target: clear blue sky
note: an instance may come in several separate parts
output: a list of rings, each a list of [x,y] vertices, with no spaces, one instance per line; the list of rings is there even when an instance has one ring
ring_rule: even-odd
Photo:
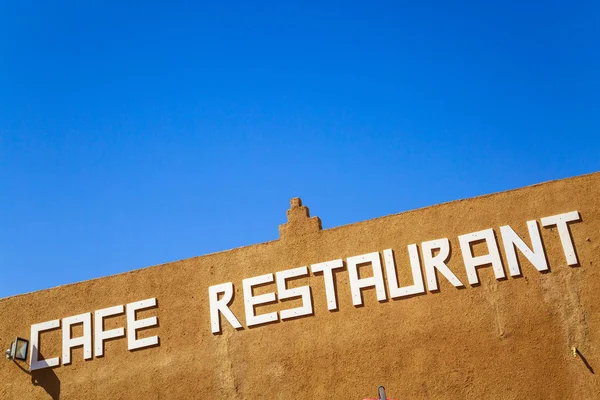
[[[284,223],[290,197],[300,196],[326,228],[443,202],[600,170],[600,2],[473,1],[450,6],[445,2],[273,2],[108,2],[86,1],[59,2],[14,0],[0,3],[0,297],[59,285],[278,238],[278,224]]]

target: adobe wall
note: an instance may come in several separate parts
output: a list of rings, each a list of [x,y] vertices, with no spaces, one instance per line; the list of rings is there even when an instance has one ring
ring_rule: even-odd
[[[288,212],[289,223],[280,226],[281,240],[259,244],[0,300],[0,344],[7,347],[15,336],[30,338],[30,325],[85,313],[156,297],[159,306],[138,313],[137,319],[158,316],[159,326],[140,331],[140,338],[158,335],[160,344],[129,352],[126,337],[105,342],[103,356],[85,360],[82,347],[72,350],[72,364],[30,371],[27,362],[0,361],[0,399],[8,399],[292,399],[352,399],[375,398],[377,385],[385,385],[389,397],[400,399],[496,398],[501,399],[600,399],[600,382],[594,370],[600,371],[600,172],[467,200],[462,200],[326,230],[297,201]],[[341,258],[345,266],[334,273],[338,310],[329,311],[323,274],[313,274],[287,282],[288,287],[311,287],[312,315],[248,327],[245,315],[243,279],[320,263]],[[497,279],[492,266],[477,268],[480,284],[470,285],[458,236],[493,228],[507,279]],[[521,277],[511,277],[499,226],[510,225],[528,245],[532,245],[526,222],[536,219],[550,271],[540,272],[517,250]],[[385,281],[385,301],[378,301],[376,287],[362,290],[363,306],[353,306],[347,258],[379,252]],[[422,242],[447,237],[452,250],[446,265],[465,286],[459,289],[438,272],[439,291],[430,292],[423,263]],[[407,245],[416,243],[426,292],[391,299],[383,250],[393,249],[400,285],[413,285]],[[244,327],[236,330],[221,314],[220,333],[212,334],[209,300],[209,286],[231,282],[236,294],[229,308]],[[557,227],[542,227],[541,218],[576,211],[582,220],[567,224],[579,265],[569,266]],[[39,350],[46,358],[62,356],[62,329],[41,333]],[[301,298],[256,307],[257,315],[302,306]],[[128,326],[125,314],[106,319],[105,330]],[[254,289],[254,295],[277,293],[277,284],[269,283]],[[490,250],[480,244],[473,245],[474,256],[486,255]],[[359,268],[362,279],[374,274],[368,264]],[[74,338],[83,334],[79,325],[71,333]]]

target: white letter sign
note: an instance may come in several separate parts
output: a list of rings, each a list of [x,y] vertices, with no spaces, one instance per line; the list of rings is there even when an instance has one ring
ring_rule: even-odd
[[[569,266],[578,265],[578,262],[575,250],[569,231],[567,223],[579,221],[580,217],[578,211],[572,211],[567,213],[541,218],[541,222],[544,227],[557,226],[560,239],[567,262]]]
[[[358,306],[363,305],[362,298],[361,289],[369,287],[375,287],[378,301],[383,301],[387,300],[383,277],[379,251],[359,256],[350,257],[347,259],[353,305]],[[365,278],[359,278],[358,269],[358,265],[370,263],[373,271],[373,276]]]
[[[83,346],[83,354],[85,360],[92,358],[92,341],[91,318],[91,313],[86,313],[69,317],[63,318],[62,323],[62,331],[63,337],[62,341],[63,349],[63,365],[67,365],[71,363],[71,349],[76,347]],[[71,338],[71,325],[83,324],[83,336],[75,338]]]
[[[245,304],[246,324],[250,326],[262,324],[277,321],[278,317],[276,312],[273,312],[260,315],[255,315],[254,306],[262,304],[274,302],[276,299],[275,293],[270,293],[254,296],[252,287],[255,286],[267,283],[273,282],[273,273],[263,275],[243,280],[243,287]]]
[[[124,328],[121,327],[106,331],[104,329],[104,318],[106,317],[118,315],[124,313],[124,308],[122,304],[117,306],[111,307],[95,311],[94,327],[95,353],[96,357],[102,357],[104,349],[104,341],[109,339],[122,337],[125,336]]]
[[[31,342],[30,365],[30,370],[32,371],[47,368],[58,366],[60,362],[59,357],[49,358],[42,360],[38,360],[39,356],[39,336],[40,332],[46,331],[58,328],[60,327],[60,320],[59,319],[31,325],[31,329],[30,338]]]
[[[501,279],[506,277],[503,269],[498,247],[495,238],[493,229],[489,229],[459,236],[460,245],[468,278],[469,284],[474,285],[479,283],[479,280],[476,268],[490,264],[493,268],[496,279]],[[477,257],[473,256],[470,244],[481,241],[485,241],[488,249],[488,254]]]
[[[137,330],[158,325],[158,318],[155,316],[140,320],[136,320],[136,311],[151,308],[156,306],[156,297],[128,304],[126,307],[127,311],[127,328],[128,350],[133,350],[158,344],[159,340],[157,335],[142,339],[137,339]]]
[[[212,333],[221,333],[220,314],[223,314],[232,326],[237,329],[242,328],[241,324],[235,316],[228,306],[232,300],[234,292],[233,285],[231,282],[221,284],[212,286],[209,287],[209,301],[211,321],[211,327]],[[224,293],[221,299],[218,298],[219,293]]]

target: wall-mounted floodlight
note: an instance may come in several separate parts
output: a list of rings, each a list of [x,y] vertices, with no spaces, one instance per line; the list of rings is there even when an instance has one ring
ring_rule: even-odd
[[[25,361],[27,357],[27,354],[29,341],[20,337],[16,337],[15,341],[11,343],[10,348],[5,351],[6,358],[13,360],[20,360]]]

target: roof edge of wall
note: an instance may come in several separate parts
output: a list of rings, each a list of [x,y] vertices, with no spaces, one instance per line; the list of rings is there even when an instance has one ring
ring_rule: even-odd
[[[346,228],[350,226],[367,223],[386,218],[412,213],[456,203],[486,198],[502,194],[520,191],[564,181],[575,181],[585,179],[595,175],[600,175],[600,171],[593,172],[566,178],[555,179],[517,188],[475,196],[467,198],[453,200],[436,204],[413,209],[377,217],[324,229],[321,231],[331,231]],[[53,290],[65,287],[112,277],[138,273],[152,268],[156,268],[188,260],[196,259],[223,253],[232,252],[250,247],[271,245],[280,242],[281,238],[274,240],[247,245],[186,258],[139,268],[132,270],[75,282],[65,284],[47,288],[0,298],[0,302],[35,293],[44,291]]]

